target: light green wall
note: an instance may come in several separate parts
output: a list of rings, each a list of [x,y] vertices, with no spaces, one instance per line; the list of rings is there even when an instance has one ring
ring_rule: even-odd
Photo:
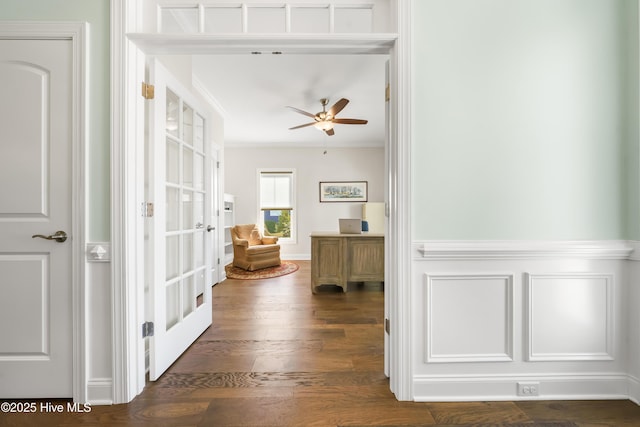
[[[637,0],[414,0],[413,7],[414,54],[413,65],[414,141],[412,147],[413,171],[413,235],[417,239],[599,239],[637,238],[640,234],[633,217],[638,218],[637,97],[628,91],[637,89],[637,35]]]
[[[639,62],[640,50],[639,41],[640,33],[638,1],[631,1],[626,15],[627,43],[625,50],[627,54],[627,59],[625,79],[628,84],[627,97],[627,134],[626,138],[627,144],[626,158],[627,164],[626,187],[625,192],[627,196],[627,238],[633,240],[640,240],[640,123],[640,98],[639,89],[640,77]]]
[[[2,0],[0,4],[0,20],[19,20],[80,21],[89,23],[89,112],[89,130],[87,148],[88,162],[87,166],[88,186],[87,194],[89,207],[87,215],[88,241],[110,241],[110,88],[110,0]]]
[[[640,239],[640,209],[638,127],[638,17],[637,0],[414,0],[414,88],[413,199],[414,239]],[[90,83],[88,159],[88,240],[109,241],[109,80],[109,0],[1,0],[0,19],[85,21],[90,23]]]

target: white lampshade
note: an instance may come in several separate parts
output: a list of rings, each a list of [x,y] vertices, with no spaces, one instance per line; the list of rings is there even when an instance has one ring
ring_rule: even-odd
[[[327,121],[320,121],[316,123],[315,122],[314,127],[320,130],[325,131],[332,129],[333,129],[334,125],[333,122]]]

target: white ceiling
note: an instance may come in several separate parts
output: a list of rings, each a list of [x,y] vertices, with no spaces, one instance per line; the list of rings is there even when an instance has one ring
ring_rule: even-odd
[[[193,75],[224,115],[225,146],[288,146],[311,147],[323,146],[342,147],[384,147],[385,111],[385,64],[389,55],[375,54],[263,54],[234,54],[194,55],[192,59]],[[285,107],[292,106],[313,114],[322,111],[320,98],[329,98],[329,107],[340,98],[347,98],[350,102],[336,117],[363,119],[370,121],[365,125],[351,125],[337,124],[334,129],[335,135],[329,136],[311,126],[289,131],[290,127],[308,123],[313,119]]]

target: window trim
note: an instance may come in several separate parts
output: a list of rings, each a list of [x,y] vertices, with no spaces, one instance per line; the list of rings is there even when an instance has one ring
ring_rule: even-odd
[[[261,174],[272,174],[276,173],[291,174],[291,215],[290,217],[291,237],[287,238],[279,238],[278,243],[285,244],[297,244],[297,222],[296,179],[296,168],[258,168],[256,176],[257,185],[256,186],[256,204],[257,208],[256,217],[257,218],[256,223],[261,233],[264,235],[264,219],[262,213],[263,209],[261,205]]]

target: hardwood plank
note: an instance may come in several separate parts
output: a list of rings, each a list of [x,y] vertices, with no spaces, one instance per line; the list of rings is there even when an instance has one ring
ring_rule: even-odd
[[[520,423],[530,421],[530,419],[518,406],[511,402],[451,402],[449,403],[428,404],[430,411],[437,422],[444,425],[454,424],[471,425],[476,424],[480,425],[494,422],[497,418],[502,423]]]
[[[270,328],[266,335],[265,339],[270,340],[278,339],[285,340],[292,340],[308,338],[309,339],[318,339],[324,342],[331,342],[336,339],[344,338],[346,335],[344,329],[340,327],[321,325],[305,328],[294,327]]]
[[[324,427],[349,426],[544,427],[640,427],[640,407],[629,401],[559,401],[425,403],[397,401],[389,388],[389,381],[383,373],[384,357],[383,339],[384,291],[382,284],[350,283],[346,295],[340,288],[320,290],[315,296],[310,293],[310,262],[296,261],[300,266],[298,272],[281,278],[258,281],[228,280],[213,287],[213,324],[158,381],[148,383],[141,395],[127,405],[93,406],[90,413],[34,414],[0,414],[0,426],[33,427],[65,426],[154,427],[319,426]]]
[[[640,426],[640,407],[629,400],[603,400],[601,401],[547,401],[539,402],[535,401],[521,402],[516,404],[534,420],[539,421],[556,421],[565,420],[572,421],[581,427],[588,426],[613,426],[617,427]]]

